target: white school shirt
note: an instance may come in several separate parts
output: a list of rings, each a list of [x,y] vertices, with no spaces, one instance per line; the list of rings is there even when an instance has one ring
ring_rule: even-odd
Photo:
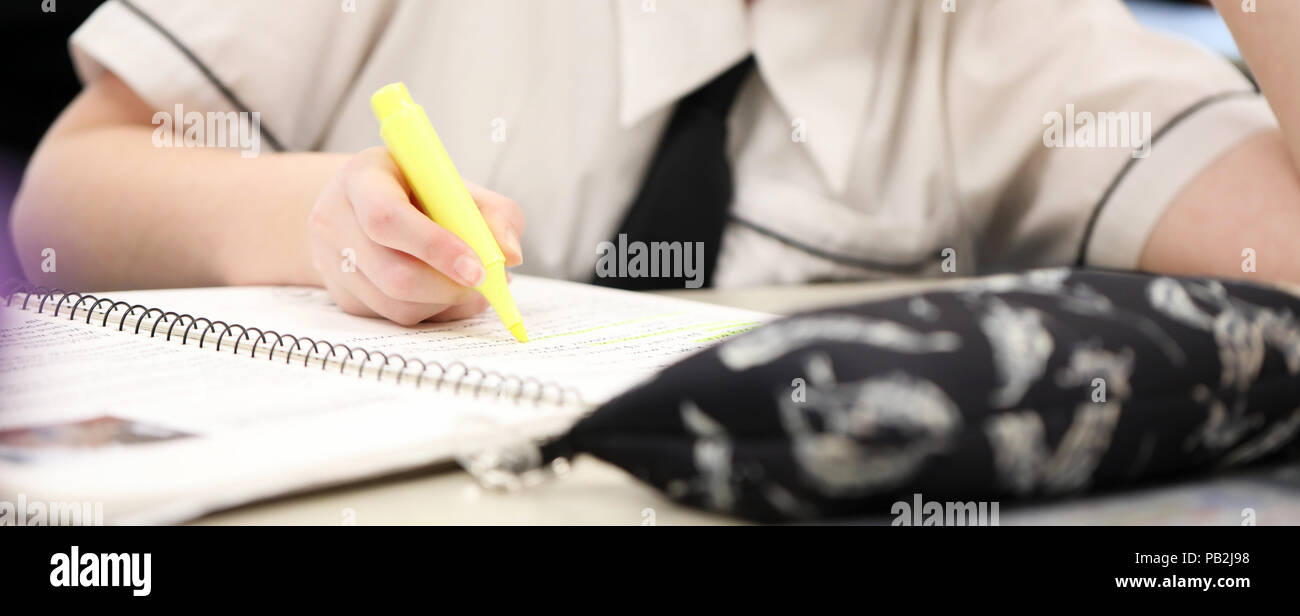
[[[74,61],[83,80],[109,69],[158,110],[259,112],[263,150],[354,152],[381,143],[367,100],[381,85],[402,80],[427,111],[463,177],[516,199],[527,215],[522,272],[582,280],[591,278],[600,241],[611,239],[632,201],[676,101],[752,53],[758,61],[730,116],[729,152],[737,188],[714,281],[719,287],[939,273],[945,262],[962,274],[1074,263],[1132,269],[1162,211],[1188,181],[1244,139],[1278,125],[1265,102],[1231,64],[1191,44],[1142,29],[1118,0],[755,0],[368,0],[110,0],[70,39]],[[1115,147],[1047,147],[1047,122],[1070,111],[1148,117],[1156,140],[1148,157],[1134,159],[1131,142]]]

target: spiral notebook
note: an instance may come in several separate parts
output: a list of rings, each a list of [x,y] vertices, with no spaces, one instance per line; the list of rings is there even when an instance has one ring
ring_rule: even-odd
[[[669,298],[518,275],[511,287],[533,338],[526,345],[515,342],[490,312],[467,320],[408,328],[342,313],[321,289],[289,287],[240,287],[78,294],[24,286],[6,291],[0,301],[0,523],[27,516],[79,515],[84,523],[159,523],[186,520],[210,511],[282,494],[438,463],[508,440],[540,437],[563,430],[578,416],[686,355],[763,323],[770,315]]]

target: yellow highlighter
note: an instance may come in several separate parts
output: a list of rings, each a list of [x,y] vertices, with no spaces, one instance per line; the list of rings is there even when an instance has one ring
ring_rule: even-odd
[[[422,107],[414,102],[404,84],[399,82],[382,87],[371,97],[371,107],[380,124],[382,139],[413,190],[420,206],[430,218],[462,239],[475,251],[481,260],[486,273],[485,282],[474,288],[487,299],[503,323],[518,341],[527,342],[527,336],[522,320],[508,289],[505,271],[505,258],[476,204],[470,195]]]

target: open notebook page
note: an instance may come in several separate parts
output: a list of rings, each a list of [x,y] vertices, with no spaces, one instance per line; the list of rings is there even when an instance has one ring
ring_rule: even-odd
[[[342,312],[322,289],[294,287],[240,287],[118,292],[102,294],[111,298],[222,321],[377,351],[446,364],[456,361],[485,370],[554,382],[578,390],[586,402],[597,403],[621,392],[677,360],[772,318],[767,314],[647,294],[626,292],[543,278],[516,276],[510,287],[531,339],[523,344],[514,341],[492,311],[462,321],[403,327],[383,320],[351,316]]]
[[[194,517],[206,511],[295,490],[442,461],[495,442],[559,432],[574,418],[574,410],[463,396],[360,378],[353,374],[255,358],[222,350],[155,338],[80,319],[54,318],[48,306],[45,314],[0,307],[0,502],[100,502],[108,522],[168,522]]]

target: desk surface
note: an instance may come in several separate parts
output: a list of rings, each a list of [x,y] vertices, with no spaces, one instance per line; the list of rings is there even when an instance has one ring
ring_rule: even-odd
[[[566,476],[510,494],[481,490],[468,474],[451,465],[293,496],[216,513],[197,520],[196,524],[319,525],[357,524],[548,525],[634,525],[737,524],[737,520],[682,507],[613,466],[590,457],[577,458]],[[1002,509],[1001,524],[1242,524],[1244,510],[1249,509],[1258,524],[1300,524],[1300,466],[1296,465],[1252,473],[1074,500],[1062,503]],[[727,290],[670,290],[666,295],[782,314],[821,306],[867,300],[962,284],[959,278]],[[862,521],[889,524],[888,518]]]

